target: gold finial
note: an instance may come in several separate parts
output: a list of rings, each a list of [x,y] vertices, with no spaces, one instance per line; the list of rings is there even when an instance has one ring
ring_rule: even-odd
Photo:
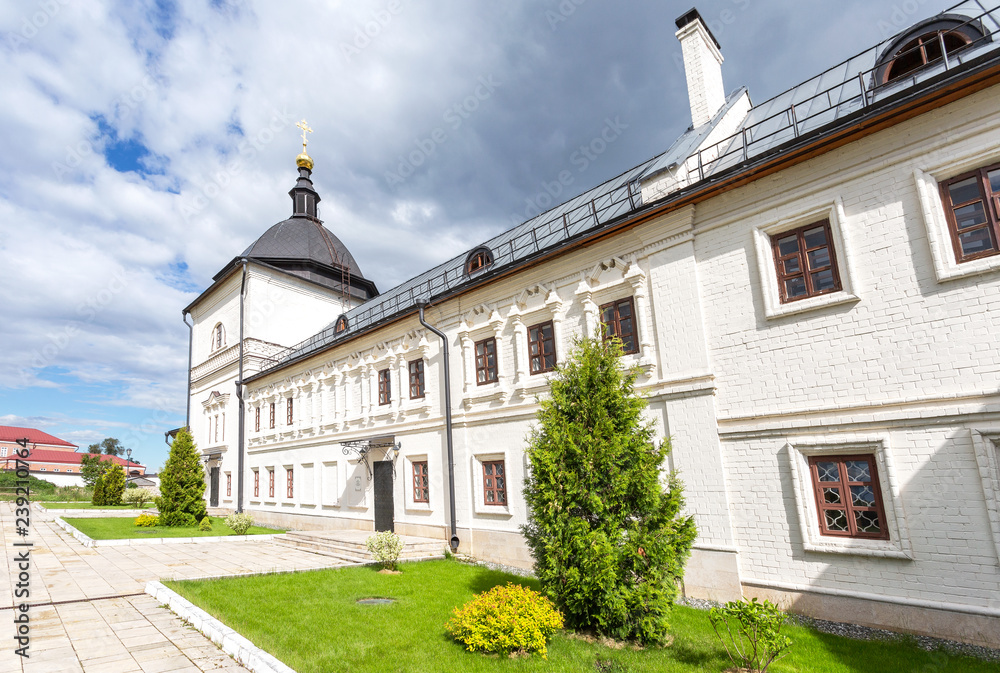
[[[306,134],[313,132],[304,119],[295,125],[302,130],[302,153],[296,157],[296,162],[299,167],[305,167],[312,171],[313,163],[306,150],[308,142]]]

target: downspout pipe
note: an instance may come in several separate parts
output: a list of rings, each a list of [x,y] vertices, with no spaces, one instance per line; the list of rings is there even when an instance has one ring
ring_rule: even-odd
[[[242,275],[240,293],[239,322],[238,378],[235,383],[239,406],[238,419],[239,426],[238,433],[238,467],[237,490],[237,513],[243,513],[244,477],[245,411],[243,395],[244,361],[244,301],[247,277],[247,259],[245,256],[242,260]]]
[[[191,386],[192,383],[191,378],[193,350],[193,323],[188,323],[188,318],[189,314],[186,310],[182,312],[182,318],[184,322],[188,327],[189,331],[189,353],[187,375],[187,391],[185,428],[190,432]]]
[[[419,320],[421,324],[439,337],[442,342],[443,351],[446,439],[449,488],[449,504],[451,535],[450,544],[452,552],[457,552],[460,542],[457,532],[453,437],[450,374],[449,343],[445,334],[426,322],[424,316],[424,309],[431,303],[425,298],[420,298],[415,301],[419,311]]]

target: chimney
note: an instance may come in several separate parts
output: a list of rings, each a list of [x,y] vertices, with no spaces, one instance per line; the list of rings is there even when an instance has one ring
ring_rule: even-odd
[[[692,9],[675,21],[678,29],[676,36],[681,43],[684,67],[686,77],[693,127],[696,128],[710,121],[725,103],[725,92],[721,68],[723,60],[719,44],[696,9]]]

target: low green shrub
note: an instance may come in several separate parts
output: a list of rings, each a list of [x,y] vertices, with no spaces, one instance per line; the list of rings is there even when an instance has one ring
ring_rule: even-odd
[[[398,560],[404,546],[403,542],[399,536],[393,532],[389,531],[380,531],[368,537],[366,541],[366,546],[371,553],[375,561],[387,569],[395,570],[397,566]]]
[[[225,520],[226,525],[233,530],[236,535],[244,535],[254,523],[252,515],[245,513],[234,513],[227,516]]]
[[[197,526],[198,522],[194,515],[183,511],[176,510],[169,512],[161,512],[159,517],[160,521],[160,525],[171,527],[192,527]]]
[[[209,516],[205,516],[201,521],[198,526],[199,530],[203,532],[210,532],[212,529],[212,524],[211,520]]]
[[[563,616],[548,599],[524,586],[509,583],[505,586],[498,586],[479,595],[465,605],[454,610],[453,616],[446,625],[446,629],[470,651],[509,654],[519,652],[537,652],[546,659],[548,637],[564,625]]]
[[[785,615],[770,601],[759,602],[756,597],[749,601],[744,600],[727,602],[723,607],[712,608],[709,614],[709,618],[714,630],[722,642],[731,660],[739,667],[753,673],[766,673],[770,664],[783,656],[792,643],[788,637],[780,633],[781,626],[785,623]]]
[[[138,508],[142,508],[152,501],[154,495],[148,489],[136,487],[137,488],[127,488],[122,497],[123,503]]]
[[[159,523],[159,516],[144,513],[135,519],[135,525],[138,527],[156,527]]]

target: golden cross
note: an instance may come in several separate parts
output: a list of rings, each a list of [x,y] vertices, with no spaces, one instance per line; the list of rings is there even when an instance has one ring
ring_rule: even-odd
[[[307,139],[306,132],[310,133],[314,131],[309,127],[304,119],[295,125],[302,130],[303,153],[306,153]]]

